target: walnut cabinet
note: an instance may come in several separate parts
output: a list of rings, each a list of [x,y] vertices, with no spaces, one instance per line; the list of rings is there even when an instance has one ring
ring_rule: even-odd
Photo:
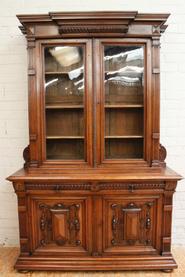
[[[182,177],[170,169],[165,164],[166,150],[160,143],[159,111],[160,107],[160,66],[159,62],[160,36],[165,31],[168,14],[141,14],[134,11],[128,12],[62,12],[34,15],[17,15],[22,25],[20,29],[26,36],[28,52],[29,139],[29,145],[23,150],[24,168],[7,178],[12,182],[18,198],[18,205],[20,236],[20,254],[15,265],[17,270],[119,270],[160,269],[168,272],[177,266],[171,253],[172,198],[177,182]]]

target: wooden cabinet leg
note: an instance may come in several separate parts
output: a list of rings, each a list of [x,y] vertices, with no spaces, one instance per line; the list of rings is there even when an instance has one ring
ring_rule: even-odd
[[[17,269],[17,272],[22,274],[26,274],[31,272],[31,270],[23,270],[19,269],[18,271]]]
[[[161,271],[166,273],[170,273],[174,270],[172,269],[163,269]]]

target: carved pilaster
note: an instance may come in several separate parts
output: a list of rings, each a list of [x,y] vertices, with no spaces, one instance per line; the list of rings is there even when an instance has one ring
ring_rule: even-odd
[[[16,192],[18,200],[18,207],[19,223],[20,241],[21,252],[24,253],[28,254],[30,252],[28,236],[28,221],[27,210],[26,195],[25,186],[24,182],[14,182],[13,184],[15,192]]]
[[[27,37],[28,58],[28,86],[29,90],[28,93],[29,115],[29,129],[30,133],[29,140],[30,144],[29,145],[30,159],[28,164],[27,162],[27,167],[38,167],[39,163],[39,157],[38,159],[39,154],[38,143],[37,144],[38,133],[37,135],[38,129],[38,111],[37,104],[38,100],[37,96],[36,77],[36,44],[35,31],[34,27],[28,27],[26,39]]]
[[[159,153],[160,125],[159,127],[160,121],[159,117],[160,111],[160,63],[159,59],[160,55],[159,51],[160,43],[160,26],[156,25],[158,26],[153,26],[152,47],[152,132],[153,134],[152,139],[153,137],[152,144],[152,166],[154,167],[158,167],[160,166],[159,157]]]
[[[175,190],[177,183],[176,181],[167,181],[164,193],[163,208],[163,224],[162,243],[162,254],[163,256],[167,256],[171,254],[171,234],[172,216],[172,210],[173,198],[173,194]]]

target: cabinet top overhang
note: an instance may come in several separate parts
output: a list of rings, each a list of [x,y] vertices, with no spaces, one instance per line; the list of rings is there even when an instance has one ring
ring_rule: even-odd
[[[151,13],[139,13],[136,11],[95,11],[93,12],[51,12],[47,14],[31,14],[17,15],[18,18],[22,25],[20,28],[22,32],[28,36],[31,36],[37,38],[64,37],[112,37],[116,36],[125,37],[159,37],[161,33],[165,31],[166,27],[165,23],[170,14],[163,14],[159,13],[155,14]]]

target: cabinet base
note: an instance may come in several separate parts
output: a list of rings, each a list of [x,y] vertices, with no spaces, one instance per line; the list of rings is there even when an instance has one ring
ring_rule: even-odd
[[[170,272],[178,266],[172,256],[170,257],[164,257],[160,256],[156,257],[148,257],[150,256],[142,257],[130,257],[113,257],[109,258],[109,257],[104,258],[100,257],[97,258],[87,257],[82,258],[78,257],[69,258],[63,257],[58,258],[56,257],[19,257],[15,265],[15,269],[20,270],[48,270],[79,271],[83,270],[90,271],[95,271],[100,270],[104,271],[135,270],[161,270],[166,272]]]

